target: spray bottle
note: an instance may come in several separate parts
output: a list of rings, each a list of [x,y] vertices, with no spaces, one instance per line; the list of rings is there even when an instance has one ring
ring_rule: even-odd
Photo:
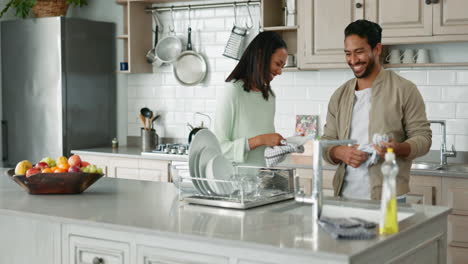
[[[385,162],[382,164],[381,169],[383,176],[383,182],[381,202],[381,213],[379,229],[379,234],[384,235],[394,234],[398,232],[397,208],[396,197],[396,177],[398,173],[398,166],[395,159],[395,155],[392,148],[388,148],[385,157]]]

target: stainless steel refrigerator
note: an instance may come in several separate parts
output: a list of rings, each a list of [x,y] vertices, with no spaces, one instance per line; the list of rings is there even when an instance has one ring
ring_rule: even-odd
[[[57,17],[35,19],[21,19],[1,22],[2,114],[2,149],[4,166],[14,166],[18,161],[26,159],[34,163],[47,156],[54,158],[64,155],[70,155],[70,150],[110,145],[112,138],[116,136],[115,24],[81,19]]]

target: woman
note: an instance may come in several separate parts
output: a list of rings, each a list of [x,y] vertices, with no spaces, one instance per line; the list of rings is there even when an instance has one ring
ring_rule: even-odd
[[[228,77],[222,94],[218,99],[215,121],[214,132],[220,142],[223,153],[228,159],[237,163],[244,163],[258,165],[265,165],[264,152],[266,146],[280,145],[283,138],[280,134],[275,133],[274,123],[275,107],[275,95],[270,87],[270,83],[276,75],[280,75],[287,58],[287,45],[276,32],[262,32],[255,37],[247,47],[238,64]]]

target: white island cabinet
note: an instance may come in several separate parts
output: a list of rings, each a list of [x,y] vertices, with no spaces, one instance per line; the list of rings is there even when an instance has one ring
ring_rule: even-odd
[[[447,222],[448,208],[422,205],[413,205],[400,208],[409,215],[400,222],[400,232],[392,236],[379,236],[370,240],[335,240],[327,233],[316,225],[313,219],[311,205],[299,205],[293,200],[246,210],[236,210],[190,205],[180,201],[172,183],[131,180],[103,177],[83,193],[76,195],[29,195],[4,175],[0,180],[0,229],[2,241],[0,248],[0,263],[89,264],[104,263],[111,264],[216,264],[345,263],[446,263],[447,243]],[[338,211],[365,210],[378,211],[379,203],[333,199],[325,199],[325,205],[342,208]]]

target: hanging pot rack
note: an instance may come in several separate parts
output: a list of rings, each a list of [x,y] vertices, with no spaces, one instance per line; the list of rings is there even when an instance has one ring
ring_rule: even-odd
[[[260,0],[251,0],[249,1],[239,1],[227,2],[217,3],[205,4],[183,5],[177,6],[151,7],[144,9],[148,12],[159,12],[175,10],[201,9],[212,8],[230,7],[235,6],[243,6],[260,5]]]

